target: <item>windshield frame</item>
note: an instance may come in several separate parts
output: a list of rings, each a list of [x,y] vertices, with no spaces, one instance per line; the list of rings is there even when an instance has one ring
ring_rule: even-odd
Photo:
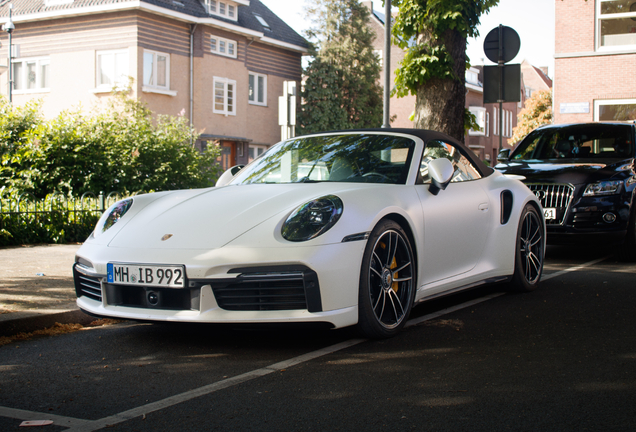
[[[370,131],[354,132],[345,131],[296,137],[277,143],[237,173],[229,185],[258,184],[283,184],[329,182],[401,184],[408,184],[413,181],[413,157],[423,146],[423,141],[418,137],[406,134]],[[336,159],[341,159],[350,165],[351,172],[347,176],[347,170],[336,179],[333,178]],[[363,144],[370,148],[362,148]]]

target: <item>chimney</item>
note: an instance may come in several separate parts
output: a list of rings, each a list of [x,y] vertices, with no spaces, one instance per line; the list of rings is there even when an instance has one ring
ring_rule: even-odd
[[[366,7],[369,9],[370,13],[373,13],[373,2],[371,1],[362,1],[361,3]]]

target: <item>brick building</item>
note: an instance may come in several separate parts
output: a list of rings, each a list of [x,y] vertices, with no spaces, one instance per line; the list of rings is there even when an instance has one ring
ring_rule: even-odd
[[[306,41],[258,0],[143,0],[139,1],[95,0],[12,0],[12,15],[15,26],[11,64],[13,75],[12,99],[14,104],[21,105],[32,99],[42,99],[44,116],[51,118],[61,111],[81,104],[86,109],[111,96],[113,88],[126,86],[133,79],[132,96],[144,101],[153,113],[186,116],[201,136],[197,146],[218,145],[222,148],[222,166],[227,167],[246,162],[280,140],[281,129],[278,123],[278,96],[282,95],[285,81],[301,81],[301,60],[308,47]],[[8,58],[8,35],[3,30],[0,34],[0,63]],[[0,94],[8,94],[8,74],[6,69],[0,72]],[[9,15],[9,2],[0,0],[0,23],[6,22]]]
[[[611,0],[569,1],[555,1],[555,57],[554,102],[555,123],[613,120],[625,120],[636,119],[636,22],[636,2],[632,0]]]

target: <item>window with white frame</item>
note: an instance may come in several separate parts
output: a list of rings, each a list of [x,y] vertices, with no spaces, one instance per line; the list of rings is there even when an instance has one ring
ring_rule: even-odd
[[[12,61],[13,73],[13,91],[17,93],[22,93],[49,91],[50,87],[50,58],[32,58],[30,59],[20,59]]]
[[[266,106],[267,104],[267,75],[265,75],[249,72],[249,83],[248,96],[250,104]]]
[[[254,145],[250,144],[249,147],[249,162],[250,162],[259,157],[266,151],[268,147],[264,145]]]
[[[143,84],[145,91],[156,89],[166,91],[170,91],[170,54],[147,50],[144,50],[143,57]]]
[[[503,129],[502,133],[504,137],[507,137],[508,135],[508,127],[509,121],[508,123],[509,115],[509,111],[504,109],[502,112],[503,113],[503,117],[502,121],[503,123]]]
[[[128,50],[118,50],[116,51],[105,51],[97,52],[97,68],[96,87],[100,90],[110,91],[114,87],[120,87],[125,88],[129,82],[129,63]]]
[[[488,137],[490,136],[490,113],[488,112],[486,112],[486,123],[485,136]]]
[[[213,112],[218,114],[231,115],[236,115],[236,81],[220,77],[213,77],[213,84],[214,97],[213,106]]]
[[[594,101],[594,121],[621,121],[636,120],[636,99],[615,99],[611,100],[598,100]]]
[[[237,58],[238,50],[238,45],[237,41],[227,39],[212,35],[210,41],[210,51],[215,54],[235,58]]]
[[[498,108],[494,107],[493,110],[493,135],[498,136],[499,134],[498,122],[499,122],[498,112]]]
[[[486,108],[482,107],[470,106],[468,109],[471,114],[475,115],[476,122],[479,126],[478,130],[473,129],[469,130],[469,135],[474,136],[485,136],[486,128]]]
[[[596,2],[597,30],[597,48],[602,49],[631,48],[636,47],[636,2],[633,0],[599,0]]]
[[[507,118],[506,133],[506,137],[510,137],[511,136],[512,124],[512,111],[507,111]]]
[[[208,9],[208,13],[212,15],[216,15],[236,21],[238,20],[237,5],[230,1],[206,0],[206,4]]]

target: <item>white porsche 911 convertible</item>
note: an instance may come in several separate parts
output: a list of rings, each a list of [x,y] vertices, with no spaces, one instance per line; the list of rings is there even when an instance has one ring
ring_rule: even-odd
[[[404,128],[326,133],[294,138],[278,143],[249,165],[227,171],[211,189],[171,191],[140,195],[117,202],[104,213],[94,231],[77,253],[74,273],[78,307],[91,315],[138,320],[218,323],[324,323],[333,328],[354,325],[367,337],[379,338],[392,336],[404,325],[415,303],[486,283],[507,282],[509,288],[527,292],[537,287],[543,270],[545,225],[539,201],[521,181],[488,168],[460,143],[442,133]]]

